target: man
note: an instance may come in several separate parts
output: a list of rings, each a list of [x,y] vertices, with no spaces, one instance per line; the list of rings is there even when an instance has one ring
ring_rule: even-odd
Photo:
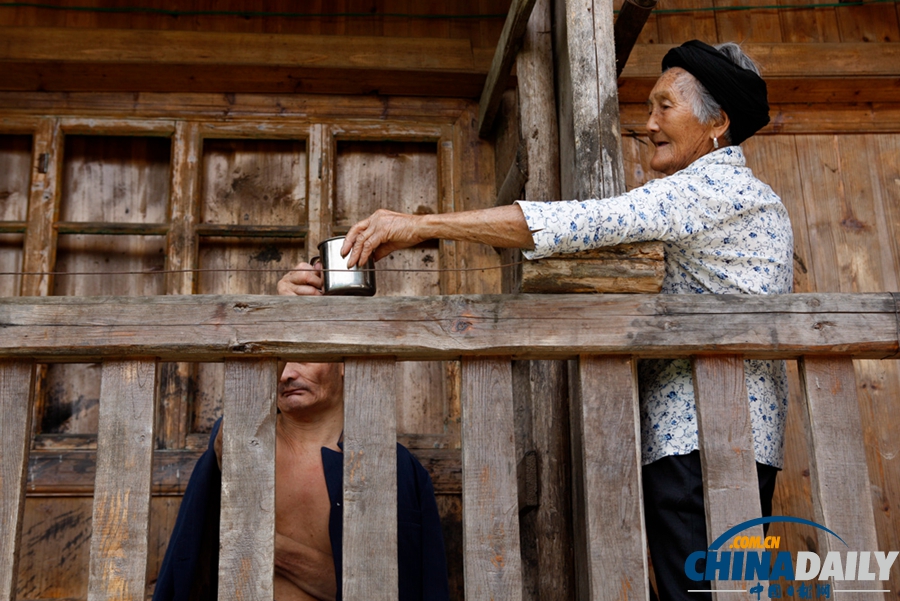
[[[288,363],[282,368],[278,388],[278,414],[276,423],[275,506],[275,561],[274,598],[278,601],[332,600],[341,598],[342,536],[342,498],[343,364],[334,363]],[[154,601],[215,600],[217,595],[218,545],[221,476],[221,419],[213,428],[209,448],[198,461],[187,488],[154,593]],[[401,601],[448,600],[446,563],[440,521],[429,472],[400,444],[397,448],[398,498],[398,548],[399,596]],[[280,295],[321,295],[322,272],[303,262],[278,283]]]

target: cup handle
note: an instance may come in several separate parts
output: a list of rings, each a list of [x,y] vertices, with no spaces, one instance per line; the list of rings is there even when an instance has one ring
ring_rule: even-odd
[[[317,262],[321,262],[321,257],[319,256],[315,256],[309,259],[309,263],[311,266],[315,266]]]

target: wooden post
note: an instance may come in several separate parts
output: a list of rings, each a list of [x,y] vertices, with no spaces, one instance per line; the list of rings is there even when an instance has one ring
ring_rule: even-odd
[[[870,481],[864,444],[865,440],[857,394],[857,385],[853,361],[848,357],[819,357],[805,356],[799,362],[801,380],[805,395],[810,427],[809,434],[812,498],[816,521],[832,530],[846,542],[846,546],[830,534],[817,529],[820,557],[831,551],[874,551],[879,549],[875,523]],[[884,582],[859,580],[840,584],[832,582],[832,589],[849,588],[860,590],[878,590],[886,588]],[[839,597],[848,598],[887,600],[887,593],[862,593],[855,597],[850,594]]]
[[[462,415],[463,531],[465,594],[469,600],[520,601],[522,597],[522,580],[520,554],[512,386],[512,371],[509,359],[464,357],[462,361]]]
[[[396,601],[398,593],[397,532],[396,396],[395,363],[393,359],[349,359],[345,361],[344,456],[343,598],[347,601]]]
[[[0,464],[0,541],[0,599],[7,601],[15,598],[15,581],[19,554],[18,550],[25,500],[26,472],[31,441],[31,427],[34,369],[31,361],[0,361],[0,438],[0,449],[2,453]]]
[[[616,56],[616,75],[619,76],[624,68],[628,58],[645,24],[658,0],[624,0],[619,15],[615,22],[614,29]]]
[[[34,137],[33,163],[31,185],[28,207],[27,228],[24,243],[23,272],[39,275],[22,275],[21,296],[48,296],[52,290],[52,278],[47,273],[55,263],[56,245],[56,236],[53,226],[58,214],[60,179],[62,165],[63,134],[56,119],[48,118],[40,122]]]
[[[307,257],[311,257],[318,254],[318,244],[332,235],[333,171],[336,151],[334,138],[331,127],[321,124],[315,124],[311,126],[307,152],[309,159],[308,220],[308,232],[306,240]]]
[[[102,371],[95,485],[90,553],[88,601],[99,601],[114,598],[126,601],[143,601],[146,595],[145,584],[147,567],[149,522],[157,383],[157,363],[155,359],[105,360]]]
[[[261,601],[273,598],[275,518],[275,427],[277,384],[277,364],[275,359],[252,360],[230,360],[225,362],[224,412],[223,420],[222,481],[218,600],[223,601],[242,599]]]
[[[480,136],[485,137],[491,130],[512,65],[515,60],[528,24],[530,15],[536,0],[513,0],[497,45],[494,56],[479,103],[478,130]]]
[[[202,144],[198,123],[180,120],[176,125],[173,144],[169,210],[171,224],[167,237],[166,271],[190,270],[197,266],[198,240],[196,228],[198,215],[199,173]],[[189,393],[191,376],[196,373],[195,367],[188,363],[165,363],[160,366],[161,394],[160,403],[160,431],[159,436],[162,448],[171,449],[184,449],[189,423]],[[195,289],[195,272],[166,273],[166,294],[179,295],[193,294]]]
[[[632,359],[627,356],[598,357],[584,356],[572,362],[570,374],[573,470],[574,523],[579,598],[595,600],[649,599],[649,585],[643,507],[637,380]]]
[[[697,357],[693,359],[693,377],[699,433],[700,456],[703,475],[707,538],[710,543],[728,529],[747,520],[761,517],[759,489],[743,360],[740,355],[720,357]],[[712,587],[719,590],[748,589],[747,583],[737,580],[712,580]],[[748,593],[723,596],[714,591],[712,599],[740,599],[748,601],[753,597]],[[754,526],[741,534],[763,538],[762,526]],[[768,587],[768,582],[761,582],[765,591]]]
[[[559,53],[557,72],[560,96],[559,101],[560,167],[562,197],[566,199],[604,198],[624,192],[625,188],[615,64],[615,48],[613,34],[613,4],[611,0],[559,0],[557,6],[556,47]]]

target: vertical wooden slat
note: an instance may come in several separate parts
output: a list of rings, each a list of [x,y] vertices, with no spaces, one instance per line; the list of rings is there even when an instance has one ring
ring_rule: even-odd
[[[642,494],[637,384],[633,361],[630,357],[604,357],[582,356],[573,365],[570,376],[573,459],[573,482],[576,561],[580,598],[596,600],[613,599],[649,599],[649,585]]]
[[[275,518],[275,431],[277,383],[277,361],[268,359],[226,361],[223,405],[222,484],[218,600],[225,601],[239,599],[250,601],[270,601],[273,595]]]
[[[0,522],[3,526],[0,532],[0,600],[7,601],[13,599],[18,558],[18,544],[24,509],[26,474],[31,437],[32,396],[34,383],[34,370],[31,362],[21,361],[1,361],[0,366],[0,455]]]
[[[343,577],[343,598],[347,601],[394,601],[398,595],[397,536],[396,402],[395,360],[379,359],[348,359],[345,363],[344,480]]]
[[[109,360],[103,363],[99,411],[97,462],[93,511],[88,594],[89,601],[99,601],[111,598],[136,601],[145,599],[145,590],[154,436],[155,406],[157,387],[157,363],[155,359]]]
[[[491,358],[462,358],[462,413],[463,523],[464,568],[467,600],[521,600],[522,586],[520,551],[512,389],[512,371],[509,359]]]
[[[624,192],[624,183],[613,33],[613,8],[611,0],[565,0],[557,3],[556,38],[558,52],[560,164],[561,189],[563,198],[576,199],[604,198]]]
[[[318,254],[318,244],[332,235],[333,174],[335,159],[335,144],[331,128],[321,124],[315,124],[311,126],[308,150],[309,161],[308,216],[307,255],[312,256]]]
[[[198,240],[196,232],[200,158],[203,147],[198,123],[179,120],[172,143],[172,162],[169,207],[170,228],[167,239],[166,258],[166,270],[173,273],[166,274],[166,294],[177,295],[192,295],[195,290],[194,272],[187,271],[197,266]],[[188,415],[188,395],[190,378],[195,369],[188,363],[166,363],[160,366],[162,386],[160,404],[160,439],[163,448],[172,449],[184,448],[190,421]]]
[[[806,397],[810,428],[810,467],[813,505],[817,522],[832,530],[846,542],[846,546],[830,534],[817,529],[820,557],[831,551],[874,551],[879,549],[872,502],[871,486],[866,458],[865,442],[857,393],[856,377],[853,362],[849,357],[802,357],[799,363],[801,379]],[[833,590],[853,588],[857,590],[886,589],[886,582],[861,580],[834,584]],[[887,595],[878,593],[842,594],[840,599],[886,599]]]
[[[748,520],[761,516],[758,479],[743,361],[742,356],[726,356],[708,357],[701,356],[693,358],[693,376],[699,433],[700,455],[704,484],[704,497],[708,541],[712,542],[728,529]],[[720,590],[747,589],[746,583],[738,580],[712,580],[712,588]],[[745,535],[763,537],[762,526],[754,526],[741,533]],[[749,592],[735,597],[733,592],[724,599],[732,600],[737,599],[750,600]],[[714,600],[724,598],[713,592]],[[762,582],[763,588],[767,589],[767,582]]]
[[[56,243],[56,235],[53,225],[56,219],[58,210],[63,141],[63,135],[56,119],[42,119],[34,135],[32,176],[27,218],[27,227],[24,244],[23,271],[27,274],[22,277],[21,296],[46,296],[51,292],[52,278],[46,272],[51,271],[55,263]]]

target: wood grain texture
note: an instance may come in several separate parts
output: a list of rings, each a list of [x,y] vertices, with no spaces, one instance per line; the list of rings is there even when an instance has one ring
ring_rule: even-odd
[[[16,27],[1,27],[0,61],[18,62],[73,62],[139,64],[175,64],[285,66],[327,69],[359,69],[388,67],[401,71],[469,71],[486,73],[488,64],[478,64],[469,40],[459,39],[437,39],[354,36],[310,36],[206,32],[79,29],[76,35],[68,28]]]
[[[30,361],[0,361],[0,410],[4,418],[0,421],[0,437],[3,459],[0,463],[0,523],[3,527],[0,538],[0,599],[13,599],[16,588],[16,580],[19,555],[18,548],[24,511],[26,472],[31,438],[32,398],[34,383],[34,368]]]
[[[810,423],[809,437],[811,461],[812,500],[817,522],[829,528],[844,540],[846,547],[833,536],[818,530],[819,553],[874,550],[879,548],[874,516],[871,488],[853,362],[847,357],[808,357],[802,358],[799,365]],[[853,589],[883,589],[882,581],[853,581]],[[865,593],[865,598],[888,599],[887,594]],[[833,583],[833,589],[848,588],[845,583]]]
[[[522,44],[532,10],[536,0],[512,0],[510,7],[485,83],[479,103],[479,110],[477,128],[480,136],[485,137],[491,130],[510,71]]]
[[[694,391],[696,401],[701,464],[703,472],[703,487],[706,516],[707,539],[711,543],[724,532],[735,525],[761,516],[761,508],[749,404],[745,379],[743,358],[739,355],[711,357],[701,355],[694,358],[692,363]],[[714,590],[746,590],[746,583],[740,580],[714,579],[711,583]],[[745,530],[746,535],[763,537],[762,525]],[[729,592],[726,597],[713,592],[715,600],[733,599],[736,594]],[[746,601],[752,598],[749,593],[742,593],[737,596]],[[769,583],[761,582],[765,590]]]
[[[157,362],[152,359],[110,360],[103,363],[98,432],[97,466],[90,550],[88,601],[99,601],[114,598],[135,601],[144,600],[148,546],[148,527],[149,523],[157,384]]]
[[[578,590],[580,598],[602,600],[629,599],[649,599],[649,585],[641,474],[637,379],[633,359],[621,356],[601,357],[583,356],[569,364],[572,433],[575,559]]]
[[[509,358],[466,358],[462,360],[462,391],[463,537],[466,595],[468,599],[520,600],[522,596],[522,579],[520,549],[512,389],[512,372]]]
[[[656,293],[660,291],[665,274],[664,247],[660,241],[647,243],[627,244],[526,262],[522,267],[520,292],[529,293]]]
[[[277,381],[277,362],[273,359],[229,361],[225,362],[222,468],[222,492],[220,530],[219,601],[239,599],[259,601],[271,599],[273,594],[275,517],[275,432]]]
[[[219,360],[269,352],[286,360],[336,360],[349,355],[389,355],[418,360],[456,359],[461,355],[513,354],[524,358],[569,358],[578,354],[634,354],[646,357],[683,357],[699,353],[726,354],[740,352],[749,358],[795,358],[803,354],[839,352],[860,358],[890,358],[898,354],[895,302],[889,293],[871,294],[800,294],[765,297],[742,295],[546,295],[361,298],[335,297],[214,296],[0,298],[0,322],[5,326],[0,348],[1,357],[51,358],[55,361],[83,361],[96,357],[143,354],[167,360]]]
[[[397,599],[398,591],[397,545],[396,394],[395,363],[393,359],[349,359],[345,362],[344,459],[343,598],[349,601],[391,601]]]
[[[27,230],[24,241],[22,268],[23,272],[41,275],[22,275],[21,292],[22,296],[44,296],[50,293],[53,284],[51,275],[46,274],[56,264],[56,235],[52,226],[58,210],[63,143],[63,135],[55,118],[44,118],[39,123],[33,138],[33,155],[31,186],[29,195],[27,221]],[[46,169],[41,174],[40,162],[46,154]]]
[[[618,97],[616,79],[612,5],[611,0],[569,0],[558,4],[557,25],[561,53],[557,68],[560,85],[558,102],[559,106],[561,194],[563,198],[572,199],[606,198],[625,191],[620,138]]]

